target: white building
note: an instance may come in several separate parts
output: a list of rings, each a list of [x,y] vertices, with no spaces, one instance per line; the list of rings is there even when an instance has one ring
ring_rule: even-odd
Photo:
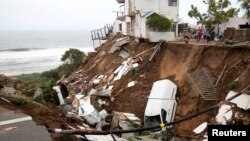
[[[114,23],[114,32],[120,32],[125,35],[128,35],[133,36],[139,38],[149,39],[149,40],[154,42],[163,39],[167,41],[175,39],[175,35],[177,35],[178,26],[179,6],[179,0],[117,0],[118,4],[119,2],[121,7],[125,6],[123,11],[119,11],[118,13],[123,13],[119,16],[118,16]],[[170,31],[166,32],[155,32],[151,29],[149,29],[146,25],[147,18],[154,14],[157,14],[162,15],[166,17],[171,20],[172,20],[172,28]]]

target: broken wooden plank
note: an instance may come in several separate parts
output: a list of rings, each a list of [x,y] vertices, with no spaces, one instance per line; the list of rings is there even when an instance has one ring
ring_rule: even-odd
[[[242,59],[240,59],[240,60],[230,67],[227,72],[234,68],[235,67],[240,63],[242,62]]]
[[[227,67],[227,65],[225,65],[219,77],[216,82],[215,86],[216,88],[218,84],[224,73]]]

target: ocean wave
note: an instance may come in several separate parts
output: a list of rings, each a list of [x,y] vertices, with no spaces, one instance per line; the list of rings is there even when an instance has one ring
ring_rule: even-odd
[[[0,49],[0,52],[24,52],[34,50],[41,50],[46,48],[10,48],[8,49]]]
[[[68,48],[46,48],[42,49],[34,49],[19,51],[15,51],[14,53],[13,49],[8,49],[13,51],[9,51],[1,52],[0,50],[0,73],[4,73],[6,75],[14,75],[31,73],[36,72],[41,72],[49,70],[57,67],[62,63],[60,59],[65,52],[66,51],[70,49]],[[95,48],[91,47],[86,47],[82,48],[76,48],[86,53],[89,52],[93,52]]]

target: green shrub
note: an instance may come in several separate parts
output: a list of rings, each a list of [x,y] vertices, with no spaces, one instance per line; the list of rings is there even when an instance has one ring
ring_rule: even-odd
[[[137,67],[135,68],[133,68],[129,70],[128,74],[130,77],[135,76],[138,74],[139,70],[139,68]]]
[[[155,14],[151,16],[147,19],[146,25],[150,28],[151,28],[155,31],[168,31],[171,27],[171,21],[167,18],[164,16]]]
[[[227,86],[229,90],[237,89],[239,86],[239,82],[235,81],[231,81]]]
[[[30,102],[26,99],[24,98],[21,98],[14,100],[14,104],[18,105],[19,106],[23,106],[29,103]]]

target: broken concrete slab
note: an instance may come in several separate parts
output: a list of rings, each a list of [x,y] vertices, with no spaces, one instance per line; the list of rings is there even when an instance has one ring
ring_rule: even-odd
[[[237,106],[238,107],[243,109],[246,110],[250,109],[250,95],[244,94],[242,94],[229,102],[236,104]],[[226,100],[233,96],[237,94],[237,92],[233,91],[231,91],[227,94],[226,99]]]
[[[93,95],[97,94],[97,91],[96,90],[92,88],[88,94],[89,95]]]
[[[33,99],[34,99],[42,95],[43,93],[43,89],[39,88],[37,88],[34,93]]]
[[[232,120],[233,112],[231,109],[231,106],[229,105],[222,105],[220,108],[218,113],[216,117],[216,121],[220,124],[222,124],[223,121],[223,124],[225,119],[227,122]]]
[[[130,87],[133,87],[136,83],[136,81],[133,81],[127,84],[129,85],[126,86]]]
[[[129,53],[123,50],[121,52],[120,50],[119,56],[123,58],[124,59],[128,58],[130,55]]]
[[[195,134],[199,134],[203,132],[207,127],[208,123],[206,122],[203,123],[194,129],[193,131]]]
[[[126,37],[118,39],[117,38],[116,42],[112,47],[109,52],[109,53],[113,53],[118,50],[120,50],[121,46],[125,45],[125,44],[129,43],[129,37]]]
[[[110,50],[109,53],[112,54],[116,51],[119,50],[120,50],[120,46],[119,46],[116,44],[114,44]]]
[[[15,94],[16,90],[12,87],[4,86],[3,90],[2,91],[3,93],[8,94]]]

